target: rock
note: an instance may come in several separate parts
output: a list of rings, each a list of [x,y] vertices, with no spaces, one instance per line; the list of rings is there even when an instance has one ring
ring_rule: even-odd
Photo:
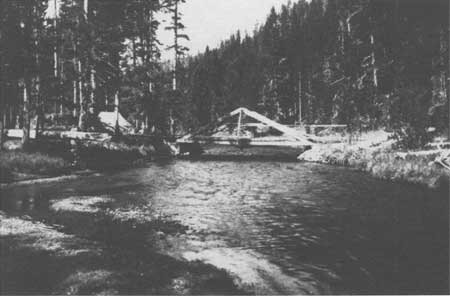
[[[6,141],[3,145],[3,148],[8,151],[20,150],[24,147],[23,146],[20,140],[8,140],[10,141]]]

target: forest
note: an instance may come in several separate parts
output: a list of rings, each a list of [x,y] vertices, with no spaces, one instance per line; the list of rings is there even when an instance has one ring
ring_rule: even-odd
[[[246,107],[285,124],[347,124],[352,131],[384,129],[394,132],[409,147],[424,145],[430,138],[429,128],[441,134],[448,134],[450,89],[449,70],[449,2],[444,0],[299,0],[270,11],[265,22],[255,26],[253,32],[237,32],[222,42],[218,48],[206,48],[202,54],[189,55],[188,40],[196,37],[185,35],[182,11],[183,0],[7,0],[0,3],[1,129],[23,128],[25,142],[29,139],[30,128],[36,129],[38,136],[41,130],[59,128],[95,131],[97,114],[102,111],[112,111],[118,106],[122,115],[142,133],[175,136],[208,124],[238,107]],[[161,26],[173,33],[173,44],[160,44],[157,31]],[[161,50],[174,51],[172,62],[161,59]],[[56,6],[55,16],[48,16],[48,5]],[[162,22],[161,15],[168,16],[169,22]]]

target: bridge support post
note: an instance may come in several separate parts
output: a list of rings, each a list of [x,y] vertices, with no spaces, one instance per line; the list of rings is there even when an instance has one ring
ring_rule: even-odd
[[[238,138],[241,134],[241,132],[242,120],[243,114],[242,109],[239,113],[239,114],[238,122],[237,133]]]

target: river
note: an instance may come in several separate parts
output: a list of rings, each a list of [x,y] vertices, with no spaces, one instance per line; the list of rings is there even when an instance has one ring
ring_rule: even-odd
[[[146,248],[157,248],[159,252],[184,261],[200,261],[228,271],[238,286],[251,293],[270,294],[449,294],[449,215],[448,190],[432,191],[420,186],[382,181],[349,169],[314,164],[264,161],[170,161],[165,163],[150,164],[149,167],[107,173],[54,183],[13,187],[3,190],[0,210],[11,227],[16,218],[33,224],[58,233],[60,238],[67,238],[62,245],[44,245],[47,251],[59,250],[59,257],[84,250],[116,248],[133,249],[133,254],[124,253],[122,261],[145,260]],[[48,264],[48,259],[35,259],[27,258],[26,267],[19,268],[4,258],[9,265],[3,280],[3,291],[54,292],[53,286],[59,281],[67,281],[71,264],[56,268],[55,274],[39,275]],[[32,231],[2,230],[2,248],[19,248],[26,245],[28,249],[41,247],[46,239],[51,241],[53,236],[35,239],[30,244],[30,236],[37,235]],[[153,220],[172,222],[174,227],[162,227],[151,240],[158,246],[149,245],[149,232],[158,226]],[[92,261],[77,262],[77,270],[89,270]],[[39,284],[31,284],[27,278],[39,279]],[[20,285],[28,286],[29,290],[21,290]],[[15,252],[9,250],[4,257]],[[122,275],[127,273],[116,268]]]

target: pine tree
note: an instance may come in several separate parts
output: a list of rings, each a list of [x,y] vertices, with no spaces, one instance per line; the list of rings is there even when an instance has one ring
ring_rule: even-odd
[[[181,20],[182,13],[180,11],[180,5],[186,2],[186,0],[166,0],[165,6],[171,15],[171,23],[165,29],[173,32],[174,43],[166,48],[168,50],[173,50],[174,54],[174,65],[173,69],[172,88],[173,92],[170,96],[170,101],[169,105],[171,105],[168,110],[169,114],[169,119],[170,135],[174,135],[175,133],[173,107],[176,103],[176,99],[180,99],[180,94],[178,91],[179,86],[180,58],[184,56],[187,51],[189,50],[186,46],[182,45],[182,40],[189,40],[189,37],[183,33],[185,27]]]

